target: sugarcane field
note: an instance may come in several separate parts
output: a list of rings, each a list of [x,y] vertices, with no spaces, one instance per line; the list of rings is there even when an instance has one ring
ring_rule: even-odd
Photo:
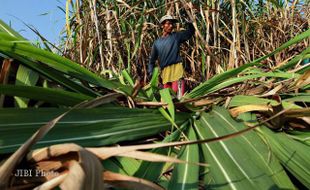
[[[0,10],[0,190],[58,190],[219,190],[271,190],[282,189],[303,190],[310,188],[310,0],[275,0],[271,1],[229,0],[225,1],[203,0],[131,0],[85,0],[29,1],[3,0]],[[54,35],[55,41],[34,25],[44,18],[50,18],[41,24],[48,34]],[[60,28],[58,33],[48,28],[57,24]],[[46,5],[54,3],[55,10],[48,10]],[[60,15],[59,20],[52,16],[56,11]],[[36,16],[31,21],[26,20],[31,14]],[[33,37],[29,37],[26,30],[30,32]],[[16,27],[20,23],[24,29]]]

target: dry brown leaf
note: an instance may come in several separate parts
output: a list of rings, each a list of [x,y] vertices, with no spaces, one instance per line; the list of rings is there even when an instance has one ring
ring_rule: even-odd
[[[291,109],[287,111],[284,115],[287,117],[310,117],[310,108],[301,108],[299,109]]]
[[[270,111],[273,109],[270,106],[266,105],[244,105],[242,106],[236,107],[229,110],[229,111],[232,116],[233,117],[237,117],[239,114],[252,111]]]
[[[147,106],[153,106],[158,107],[167,106],[168,104],[167,103],[159,102],[136,102],[136,105]]]
[[[163,188],[149,181],[139,178],[128,176],[122,175],[117,173],[109,172],[111,171],[106,171],[103,173],[103,177],[105,181],[105,182],[113,186],[120,188],[132,189],[139,190],[164,190]]]
[[[129,9],[131,9],[131,8],[125,1],[119,0],[115,0],[118,2],[124,5]]]
[[[270,121],[271,125],[266,125],[269,127],[273,129],[277,130],[283,127],[283,126],[286,121],[286,117],[284,116],[289,110],[290,109],[285,110],[282,104],[282,101],[280,96],[276,94],[271,97],[278,102],[276,103],[278,104],[272,105],[271,104],[272,110],[267,112],[268,115],[271,116],[277,115],[277,114],[282,112],[285,111],[285,113],[280,115],[277,117],[275,117],[271,120]]]
[[[208,99],[204,99],[197,101],[193,103],[193,106],[198,107],[207,105],[212,104],[218,100],[214,99],[210,99],[212,100]]]
[[[293,56],[292,56],[288,58],[279,63],[275,64],[277,65],[273,67],[272,70],[275,70],[286,64],[289,60],[293,58]]]
[[[58,185],[62,188],[60,189],[68,190],[72,189],[77,190],[81,190],[89,188],[86,186],[89,185],[98,185],[96,184],[90,183],[93,181],[87,181],[86,179],[87,175],[80,164],[77,161],[73,160],[68,163],[69,165],[68,170],[69,168],[69,171],[67,175],[63,181]],[[102,185],[98,184],[99,187],[101,187],[101,186]],[[94,188],[90,188],[88,189],[93,189],[96,190]],[[101,189],[103,188],[99,188]]]
[[[309,127],[310,125],[310,117],[302,117],[300,118],[308,124]]]
[[[84,149],[80,152],[80,163],[83,168],[86,175],[84,189],[95,190],[100,189],[104,189],[104,182],[101,178],[101,173],[103,172],[103,168],[101,163],[100,161],[95,155]],[[73,181],[75,180],[73,179],[72,179]]]
[[[96,163],[98,160],[93,154],[75,144],[62,144],[60,145],[54,145],[50,147],[41,149],[35,150],[28,154],[28,160],[32,162],[36,162],[38,169],[45,170],[51,169],[52,170],[61,168],[59,166],[60,162],[69,170],[65,176],[66,177],[58,177],[54,178],[49,182],[47,182],[39,187],[50,187],[59,185],[63,189],[104,189],[104,187],[92,186],[92,185],[100,183],[103,185],[103,180],[108,183],[114,186],[119,187],[123,187],[133,189],[163,189],[157,185],[145,180],[133,177],[125,176],[118,174],[107,172],[102,176],[102,170],[98,171],[101,166],[100,162]],[[148,157],[149,160],[153,160],[172,161],[179,163],[183,163],[185,162],[174,158],[170,158],[165,156],[158,155],[151,153],[147,153],[136,151],[128,153],[124,153],[130,157],[139,158]],[[68,156],[72,160],[67,161],[61,156],[68,155],[73,152],[77,152],[79,156],[77,161],[77,157]],[[88,179],[89,176],[96,176],[97,181],[92,178]],[[54,158],[59,158],[61,162],[56,159]],[[93,158],[90,157],[95,157],[95,161]]]
[[[102,159],[107,159],[111,157],[130,152],[139,150],[143,150],[157,148],[173,146],[177,146],[177,145],[189,143],[189,141],[185,142],[175,142],[167,143],[149,144],[139,145],[127,146],[109,147],[91,148],[85,148],[88,150],[91,152],[92,152]]]
[[[0,84],[7,84],[8,79],[11,66],[12,60],[8,59],[4,59],[2,65],[2,67],[0,71]]]
[[[118,155],[118,156],[134,158],[137,159],[144,160],[152,162],[164,162],[181,163],[186,163],[185,161],[172,157],[162,155],[149,152],[136,151],[133,151],[125,153]]]
[[[38,130],[35,134],[30,137],[17,151],[8,158],[0,168],[0,189],[4,189],[7,188],[8,182],[11,175],[14,169],[20,162],[24,157],[25,155],[29,150],[32,145],[33,145],[47,134],[48,132],[60,119],[66,115],[69,111],[68,111],[49,122]]]
[[[90,152],[79,146],[75,144],[61,144],[55,145],[49,147],[36,150],[33,151],[28,154],[27,159],[32,162],[38,162],[39,164],[37,165],[38,169],[44,169],[42,170],[53,169],[58,169],[60,168],[59,164],[62,163],[62,166],[69,169],[68,175],[65,179],[60,185],[63,189],[67,189],[75,187],[71,189],[103,189],[103,182],[101,178],[101,174],[103,170],[102,165],[97,157]],[[76,153],[76,156],[72,155],[72,153]],[[43,161],[45,160],[49,160],[54,159],[51,161]]]
[[[246,89],[246,91],[245,95],[258,95],[264,93],[267,89],[265,85],[261,85],[259,86],[254,88]]]
[[[152,162],[162,162],[181,163],[185,163],[194,164],[202,166],[208,166],[207,164],[203,163],[192,163],[181,160],[176,158],[158,154],[153,153],[149,152],[145,152],[134,150],[133,151],[122,153],[115,155],[116,156],[128,157]],[[110,156],[106,154],[101,154],[102,152],[97,149],[88,148],[90,149],[87,149],[93,153],[93,154],[97,155],[100,159],[105,160],[109,158]]]
[[[283,87],[283,85],[281,84],[277,86],[271,90],[267,92],[262,95],[258,96],[261,97],[265,97],[272,96],[278,93],[278,91],[282,89]]]
[[[68,173],[64,173],[58,176],[53,178],[54,179],[49,180],[41,185],[37,187],[36,187],[32,190],[49,190],[54,188],[58,186],[63,182],[66,177],[67,177]]]
[[[138,93],[142,86],[140,79],[139,77],[138,79],[136,79],[132,93],[131,97],[134,99],[138,94]]]
[[[310,84],[310,70],[307,71],[301,76],[300,77],[296,82],[294,86],[296,87],[294,88],[302,88],[302,87],[307,85]]]
[[[63,144],[53,145],[49,147],[46,147],[34,150],[28,153],[27,158],[27,160],[34,162],[38,162],[44,160],[48,160],[54,157],[57,157],[66,154],[70,152],[77,152],[81,150],[81,147],[77,145],[72,143],[67,143],[69,144]]]
[[[56,159],[58,160],[51,160],[43,161],[35,163],[36,167],[44,171],[55,171],[63,167],[63,162],[65,161],[60,160]]]

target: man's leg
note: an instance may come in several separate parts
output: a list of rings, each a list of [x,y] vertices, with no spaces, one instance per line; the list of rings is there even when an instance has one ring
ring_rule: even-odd
[[[179,80],[179,84],[178,87],[180,88],[177,88],[181,91],[179,91],[182,97],[184,95],[185,91],[185,81],[182,79]]]
[[[165,84],[164,83],[164,88],[172,88],[172,84],[173,83],[169,82]]]
[[[172,84],[172,89],[177,95],[178,89],[178,81],[173,81]]]
[[[182,95],[183,96],[185,92],[185,83],[183,79],[180,79],[177,81],[172,82],[172,90],[176,93],[178,98],[180,99]]]

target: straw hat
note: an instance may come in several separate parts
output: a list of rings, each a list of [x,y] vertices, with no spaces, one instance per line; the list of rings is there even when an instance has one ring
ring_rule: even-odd
[[[163,24],[164,21],[169,20],[175,23],[177,22],[177,19],[176,19],[170,15],[166,15],[162,17],[159,22],[161,23],[159,24]]]

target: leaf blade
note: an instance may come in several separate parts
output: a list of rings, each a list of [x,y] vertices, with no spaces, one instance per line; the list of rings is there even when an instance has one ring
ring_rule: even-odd
[[[228,188],[233,189],[247,189],[250,187],[254,189],[258,189],[276,187],[278,186],[282,188],[293,188],[293,186],[280,165],[275,158],[270,164],[268,160],[269,151],[267,147],[257,135],[254,131],[252,131],[234,138],[213,143],[201,145],[204,154],[210,166],[210,172],[205,175],[205,182],[208,188],[214,188],[216,187],[222,189]],[[195,129],[199,138],[214,137],[232,133],[245,128],[245,127],[242,123],[238,123],[231,118],[225,109],[221,108],[215,108],[212,112],[202,115],[200,120],[195,123]],[[250,143],[255,141],[255,144]]]

